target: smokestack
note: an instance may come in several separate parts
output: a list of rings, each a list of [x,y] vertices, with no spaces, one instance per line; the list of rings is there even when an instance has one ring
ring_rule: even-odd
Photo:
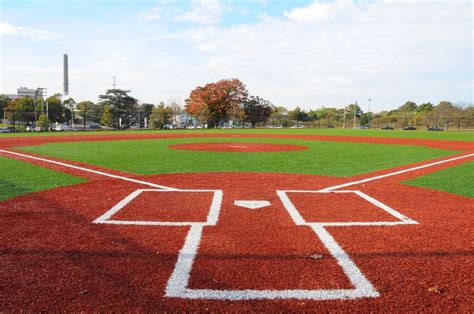
[[[63,61],[63,89],[64,95],[68,95],[69,93],[69,89],[68,70],[68,55],[66,54],[64,54]]]

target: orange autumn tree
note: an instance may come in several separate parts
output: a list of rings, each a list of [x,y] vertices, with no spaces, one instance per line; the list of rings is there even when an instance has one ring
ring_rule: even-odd
[[[202,121],[206,121],[210,128],[218,126],[220,121],[226,121],[232,116],[238,113],[240,109],[240,105],[247,99],[248,93],[245,85],[238,79],[226,79],[213,83],[208,83],[203,87],[199,86],[192,90],[188,99],[186,99],[186,104],[185,106],[186,112],[194,116]]]

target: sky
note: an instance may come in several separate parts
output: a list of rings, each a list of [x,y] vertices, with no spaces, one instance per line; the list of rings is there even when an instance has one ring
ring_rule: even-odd
[[[355,101],[367,112],[370,98],[372,111],[394,109],[408,101],[437,103],[445,99],[455,102],[473,103],[473,58],[473,1],[387,1],[231,0],[130,0],[46,1],[0,0],[0,93],[15,93],[19,86],[48,88],[48,95],[62,91],[62,64],[63,52],[69,55],[70,96],[78,101],[87,100],[97,101],[97,97],[112,87],[114,75],[117,88],[131,90],[130,95],[146,103],[175,100],[183,103],[193,88],[223,79],[238,78],[245,83],[251,95],[258,95],[277,105],[313,109],[323,106],[340,108]]]

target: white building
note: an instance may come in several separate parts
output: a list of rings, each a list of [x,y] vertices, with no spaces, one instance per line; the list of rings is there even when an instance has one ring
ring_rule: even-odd
[[[17,89],[17,93],[18,97],[29,97],[34,98],[35,96],[35,91],[34,89],[30,89],[26,87],[21,87]]]

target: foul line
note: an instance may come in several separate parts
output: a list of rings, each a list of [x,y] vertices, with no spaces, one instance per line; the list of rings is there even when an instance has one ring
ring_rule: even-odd
[[[382,175],[380,175],[360,180],[346,183],[329,187],[319,190],[321,192],[327,192],[341,188],[342,188],[372,181],[404,173],[414,171],[425,168],[461,159],[470,157],[474,157],[474,153],[461,156],[427,164],[410,168]]]
[[[14,152],[0,149],[0,153],[4,153],[23,157],[44,162],[58,165],[69,168],[104,176],[112,178],[135,183],[149,186],[164,190],[169,190],[174,191],[179,189],[156,184],[149,182],[134,179],[122,176],[110,174],[105,172],[90,169],[78,166],[76,166],[52,160],[47,159]]]

